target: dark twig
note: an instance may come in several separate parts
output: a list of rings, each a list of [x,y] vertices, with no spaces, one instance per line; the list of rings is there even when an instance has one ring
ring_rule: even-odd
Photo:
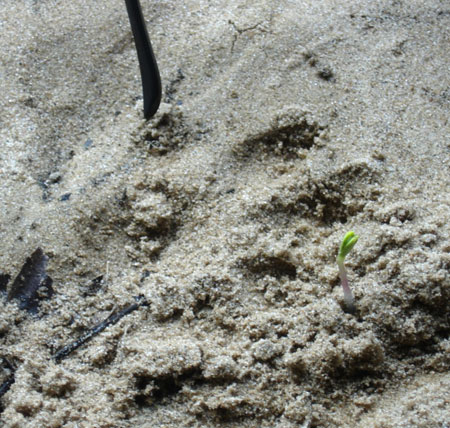
[[[161,99],[162,90],[160,76],[158,68],[146,27],[139,0],[125,0],[131,26],[135,42],[139,62],[142,81],[144,104],[144,116],[147,120],[154,115],[158,109]]]
[[[144,296],[135,296],[136,303],[131,304],[121,311],[112,314],[106,319],[95,326],[79,338],[73,342],[65,346],[54,354],[53,358],[58,362],[60,361],[82,345],[87,342],[94,336],[107,328],[108,326],[116,324],[120,319],[139,308],[148,304]]]

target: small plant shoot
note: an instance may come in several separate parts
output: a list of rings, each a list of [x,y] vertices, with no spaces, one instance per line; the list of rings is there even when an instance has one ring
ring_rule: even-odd
[[[337,263],[339,268],[339,272],[342,286],[344,294],[344,310],[350,313],[354,313],[356,309],[355,307],[354,298],[353,294],[349,286],[347,274],[346,269],[344,263],[345,258],[349,253],[357,242],[359,237],[355,235],[353,231],[348,231],[345,235],[341,244],[337,258]]]

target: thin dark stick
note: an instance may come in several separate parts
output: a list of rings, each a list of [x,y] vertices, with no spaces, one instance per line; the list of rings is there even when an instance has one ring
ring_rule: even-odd
[[[82,345],[88,341],[94,336],[102,331],[108,327],[108,326],[116,324],[121,318],[139,308],[148,304],[146,300],[143,296],[136,296],[136,303],[130,305],[121,311],[116,313],[111,314],[109,317],[92,328],[79,338],[73,342],[65,346],[54,354],[53,358],[58,362],[67,356]]]
[[[147,120],[154,115],[158,109],[161,99],[161,93],[162,93],[160,76],[158,68],[146,27],[139,0],[125,0],[128,14],[135,42],[140,68],[142,81],[144,104],[144,116]]]

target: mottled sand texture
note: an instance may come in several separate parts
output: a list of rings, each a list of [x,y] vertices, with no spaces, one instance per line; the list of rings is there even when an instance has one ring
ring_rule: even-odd
[[[450,428],[450,269],[449,204],[450,10],[448,1],[306,0],[141,0],[163,82],[163,104],[152,121],[143,120],[140,74],[124,1],[3,0],[0,5],[0,274],[11,276],[4,295],[29,255],[39,246],[46,253],[55,295],[41,302],[38,315],[31,316],[3,295],[0,299],[0,384],[15,379],[1,399],[0,425],[9,428],[63,427],[228,428],[362,427],[367,428]],[[351,229],[361,237],[345,262],[358,307],[355,315],[345,313],[335,258],[343,235]],[[102,320],[133,303],[141,294],[148,302],[57,363],[52,355]]]

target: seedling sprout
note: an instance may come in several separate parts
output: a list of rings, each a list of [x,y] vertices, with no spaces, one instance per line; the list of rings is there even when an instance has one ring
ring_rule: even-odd
[[[342,286],[344,294],[344,302],[345,310],[350,313],[355,313],[355,308],[354,297],[351,290],[349,286],[347,274],[346,269],[344,263],[345,258],[352,249],[358,240],[359,236],[355,235],[353,231],[348,231],[345,235],[341,244],[338,256],[337,257],[337,264],[338,264],[341,281]]]

